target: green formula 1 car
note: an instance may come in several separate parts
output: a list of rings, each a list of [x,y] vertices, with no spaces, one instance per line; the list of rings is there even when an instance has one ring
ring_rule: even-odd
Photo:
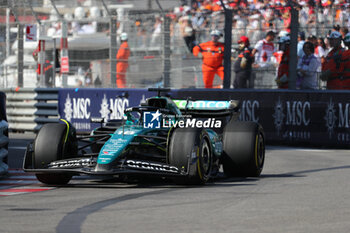
[[[139,106],[126,109],[124,120],[110,121],[93,130],[89,136],[77,136],[74,127],[68,122],[62,119],[60,123],[45,124],[38,133],[36,138],[27,148],[24,161],[24,171],[35,173],[39,181],[48,184],[67,184],[74,175],[89,174],[124,178],[129,177],[140,177],[155,176],[172,178],[176,183],[187,184],[203,184],[211,178],[217,177],[221,164],[226,176],[255,177],[259,176],[263,168],[265,156],[265,145],[263,129],[260,125],[254,122],[246,122],[238,121],[239,111],[239,105],[237,101],[175,100],[161,95],[161,91],[170,91],[158,89],[158,96],[149,98]]]

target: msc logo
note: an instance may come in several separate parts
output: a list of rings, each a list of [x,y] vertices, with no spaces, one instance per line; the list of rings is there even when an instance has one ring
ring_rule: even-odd
[[[144,121],[144,125],[143,123],[144,128],[160,128],[161,126],[161,120],[160,118],[162,114],[161,114],[158,109],[156,112],[144,112],[143,114]]]

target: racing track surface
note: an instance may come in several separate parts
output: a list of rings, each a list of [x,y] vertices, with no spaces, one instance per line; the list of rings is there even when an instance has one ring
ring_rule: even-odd
[[[44,191],[5,196],[0,196],[0,232],[31,232],[35,233],[44,232],[74,233],[83,232],[177,232],[240,232],[274,232],[278,233],[292,232],[319,233],[350,232],[350,155],[348,150],[321,150],[274,146],[267,149],[265,168],[260,179],[230,179],[218,180],[201,187],[191,187],[177,186],[167,182],[155,182],[142,185],[105,182],[100,182],[90,177],[84,177],[72,180],[69,185],[57,188],[45,186],[32,179],[31,188],[49,189]],[[20,164],[20,159],[24,152],[23,147],[31,136],[12,135],[10,146],[10,165],[14,168]],[[12,176],[0,180],[6,183]]]

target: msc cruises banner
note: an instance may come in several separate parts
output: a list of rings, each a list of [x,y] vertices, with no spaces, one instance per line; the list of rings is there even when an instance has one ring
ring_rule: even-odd
[[[245,90],[191,89],[181,89],[179,90],[172,90],[171,95],[174,99],[186,99],[190,97],[194,100],[229,100],[231,99],[240,100],[241,106],[241,111],[240,120],[245,121],[254,121],[259,123],[263,126],[266,138],[268,142],[272,142],[302,145],[345,146],[350,146],[349,112],[350,102],[350,92],[342,91],[300,91],[278,90],[255,90],[249,89]],[[72,122],[78,131],[88,131],[99,125],[90,123],[90,118],[122,119],[124,110],[128,107],[139,105],[145,98],[155,96],[156,92],[149,92],[143,89],[61,89],[59,93],[59,108],[60,116]]]
[[[59,110],[60,118],[66,119],[74,125],[77,130],[87,132],[99,126],[99,124],[93,123],[95,124],[90,123],[92,118],[103,118],[107,120],[116,119],[122,119],[125,109],[133,106],[137,106],[148,97],[156,95],[158,93],[148,91],[143,89],[87,89],[59,89]]]
[[[279,142],[287,144],[329,146],[344,146],[348,147],[350,144],[349,114],[350,98],[350,91],[300,91],[278,90],[256,90],[248,89],[239,91],[231,90],[208,90],[204,91],[180,90],[177,94],[180,96],[190,96],[194,99],[226,100],[231,99],[240,100],[241,106],[241,112],[240,119],[244,121],[252,121],[259,122],[263,127],[268,142]]]

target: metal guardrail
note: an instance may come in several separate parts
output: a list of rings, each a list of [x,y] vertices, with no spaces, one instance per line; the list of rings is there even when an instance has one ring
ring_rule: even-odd
[[[0,176],[6,174],[8,171],[7,159],[8,157],[8,145],[9,141],[8,136],[8,124],[5,120],[1,120],[3,121],[0,121]]]
[[[30,88],[26,88],[18,89],[11,88],[3,90],[6,93],[7,99],[6,103],[7,107],[7,115],[9,127],[9,130],[14,132],[37,131],[41,128],[43,124],[48,123],[54,122],[58,122],[59,117],[58,112],[58,88],[38,88],[34,89]]]

